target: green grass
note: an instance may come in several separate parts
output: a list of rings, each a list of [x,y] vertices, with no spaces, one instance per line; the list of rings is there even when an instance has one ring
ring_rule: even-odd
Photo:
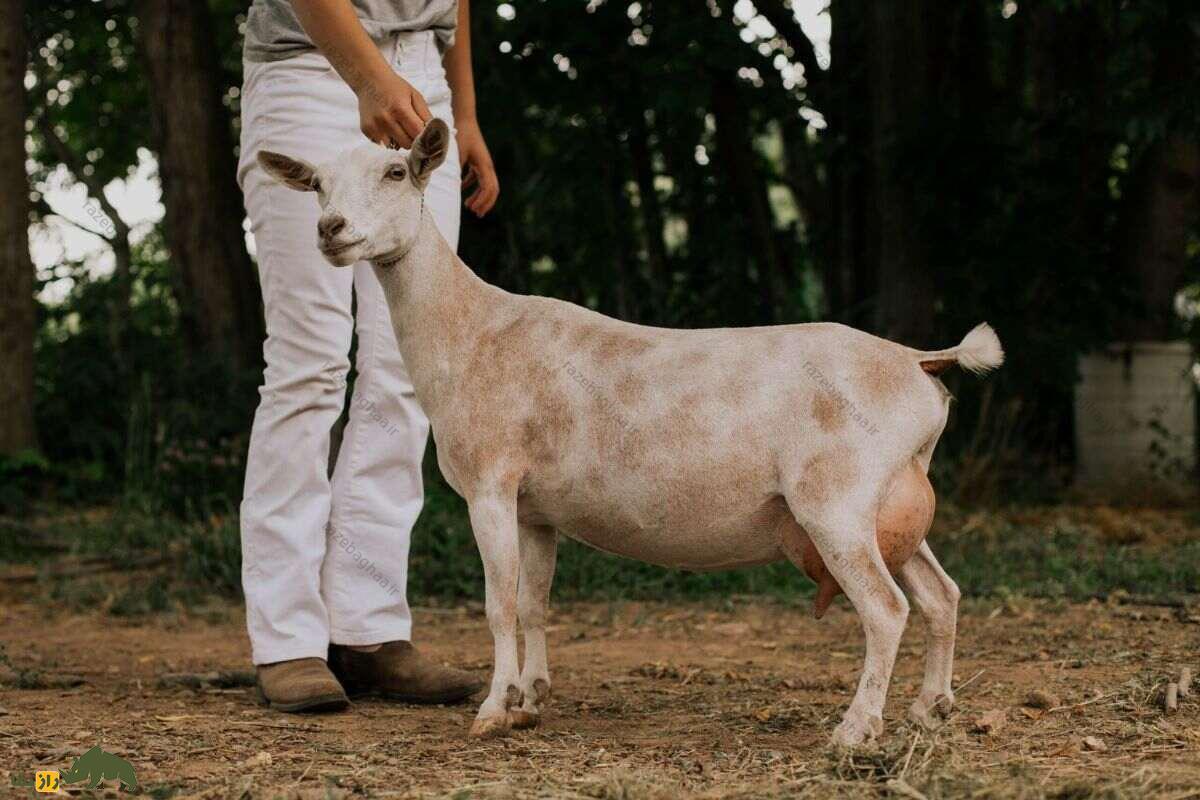
[[[1055,515],[1056,522],[1043,525],[1019,524],[1001,510],[977,515],[975,524],[955,526],[953,509],[947,530],[930,538],[933,549],[967,596],[1025,596],[1080,600],[1116,592],[1158,597],[1200,594],[1200,525],[1192,538],[1166,545],[1116,544],[1102,540],[1091,528],[1071,522],[1071,513]],[[42,534],[82,558],[102,556],[117,567],[130,563],[151,570],[150,574],[125,583],[111,579],[120,569],[95,577],[51,578],[44,582],[52,601],[77,609],[103,607],[115,615],[131,616],[162,611],[178,605],[195,606],[213,597],[237,598],[240,594],[240,546],[236,515],[211,513],[191,521],[179,521],[135,504],[121,508],[105,520],[63,517]],[[789,602],[804,602],[814,591],[811,582],[788,562],[719,573],[693,573],[656,567],[600,553],[567,539],[560,544],[554,594],[558,600],[640,600],[717,599],[734,595],[759,595]],[[413,534],[408,593],[413,603],[446,603],[483,598],[482,569],[463,503],[441,480],[428,480],[426,506]],[[0,551],[0,561],[41,563],[50,571],[56,563],[35,547],[24,549],[15,536]]]
[[[932,543],[941,561],[966,594],[981,596],[1015,593],[1031,596],[1079,600],[1120,591],[1139,596],[1163,596],[1200,593],[1200,538],[1170,546],[1120,545],[1102,541],[1092,534],[1071,527],[1057,526],[1047,530],[1002,523],[970,535],[946,536],[943,541]]]

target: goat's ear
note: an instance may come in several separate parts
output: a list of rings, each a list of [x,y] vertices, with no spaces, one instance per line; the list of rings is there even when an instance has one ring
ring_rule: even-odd
[[[409,156],[409,163],[411,178],[417,185],[424,185],[432,174],[444,160],[449,150],[450,132],[448,125],[440,118],[434,118],[429,121],[413,143]]]
[[[267,150],[261,150],[257,157],[259,163],[268,174],[291,188],[300,191],[319,191],[319,184],[315,168],[305,161]]]

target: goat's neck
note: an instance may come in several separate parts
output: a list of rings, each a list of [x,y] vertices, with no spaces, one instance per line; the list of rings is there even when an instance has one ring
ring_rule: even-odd
[[[423,209],[417,238],[405,256],[392,266],[374,266],[387,299],[397,341],[419,401],[427,414],[433,419],[453,388],[456,371],[466,363],[477,333],[485,327],[487,319],[498,312],[510,295],[478,278],[457,256],[441,234],[428,210]]]

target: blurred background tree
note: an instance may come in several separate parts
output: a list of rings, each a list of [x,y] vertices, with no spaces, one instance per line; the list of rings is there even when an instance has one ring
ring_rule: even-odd
[[[986,384],[951,378],[959,403],[938,459],[943,473],[979,496],[1060,489],[1072,456],[1072,395],[1078,354],[1114,339],[1197,337],[1195,311],[1175,293],[1200,281],[1200,7],[1185,0],[1038,0],[831,0],[709,0],[686,3],[559,0],[473,4],[481,121],[502,177],[502,202],[486,220],[465,219],[460,253],[483,278],[515,291],[555,295],[631,321],[688,327],[838,320],[917,346],[950,344],[982,318],[997,326],[1011,360]],[[10,474],[37,472],[27,494],[60,503],[148,496],[172,510],[235,506],[260,365],[261,313],[235,174],[244,1],[155,0],[4,0],[0,121],[0,174],[10,197],[0,221],[5,296],[0,308],[1,451]],[[161,209],[140,216],[129,197],[137,186],[161,188]],[[24,242],[25,196],[31,197],[35,270]],[[81,234],[93,245],[79,253],[61,241]]]
[[[35,329],[33,291],[33,271],[28,247],[29,195],[25,175],[25,96],[24,92],[26,35],[22,21],[25,3],[12,0],[0,6],[0,105],[8,112],[0,116],[0,184],[7,199],[0,211],[0,280],[5,284],[0,306],[0,341],[4,342],[0,356],[0,404],[4,409],[0,426],[0,454],[12,454],[36,450],[37,436],[34,422],[33,343]]]

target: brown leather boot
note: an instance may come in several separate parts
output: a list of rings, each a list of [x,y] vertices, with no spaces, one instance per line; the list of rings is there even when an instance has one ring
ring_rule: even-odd
[[[484,684],[472,674],[456,669],[438,665],[425,658],[408,641],[394,641],[382,645],[373,652],[358,651],[345,646],[331,645],[329,651],[329,666],[350,695],[375,694],[387,699],[420,704],[438,704],[459,702],[480,690]]]
[[[342,710],[350,704],[345,692],[324,661],[318,658],[305,658],[264,665],[256,667],[260,696],[273,709],[288,713],[333,711]]]

